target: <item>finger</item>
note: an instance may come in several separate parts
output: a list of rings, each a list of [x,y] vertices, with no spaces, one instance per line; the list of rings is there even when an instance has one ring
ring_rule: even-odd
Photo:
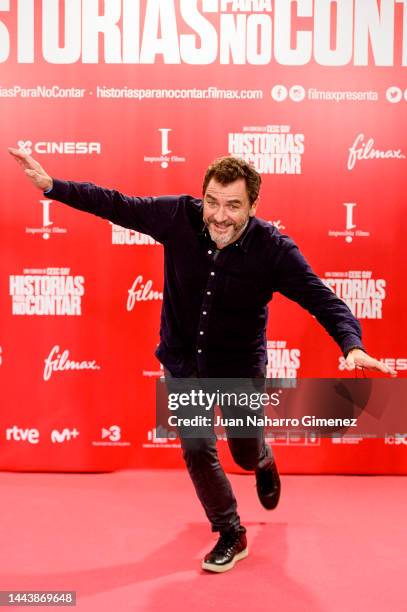
[[[35,170],[29,169],[25,169],[25,172],[29,178],[30,178],[36,183],[38,183],[41,179],[41,175],[37,172]]]
[[[396,377],[397,375],[397,371],[391,368],[379,361],[377,361],[376,370],[386,374],[390,374],[392,377]]]
[[[25,161],[19,151],[15,149],[9,148],[8,150],[10,154],[11,154],[15,161],[21,165],[24,165]]]
[[[397,371],[391,368],[384,364],[380,361],[375,359],[366,359],[361,365],[367,369],[372,371],[376,371],[381,372],[385,374],[389,374],[393,377],[397,377]]]
[[[8,149],[9,153],[15,157],[20,159],[24,159],[27,155],[27,154],[23,152],[23,151],[12,147],[8,147]]]
[[[345,361],[345,368],[349,371],[353,371],[355,368],[355,362],[353,358],[354,357],[349,356]]]
[[[40,170],[41,168],[40,164],[37,162],[30,156],[26,153],[20,149],[17,149],[10,147],[8,149],[10,153],[22,167],[30,168]]]
[[[23,168],[27,167],[26,166],[25,162],[22,160],[18,158],[14,158],[17,163]]]

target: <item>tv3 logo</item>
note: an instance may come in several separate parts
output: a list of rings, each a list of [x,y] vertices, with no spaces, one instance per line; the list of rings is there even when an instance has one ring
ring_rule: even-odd
[[[102,429],[102,439],[108,438],[110,441],[115,442],[119,441],[121,438],[121,428],[118,426],[113,425],[112,427]]]

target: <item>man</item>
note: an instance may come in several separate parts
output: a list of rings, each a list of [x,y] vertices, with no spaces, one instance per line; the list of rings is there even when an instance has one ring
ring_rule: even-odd
[[[268,223],[255,217],[259,196],[261,178],[254,168],[241,159],[226,157],[218,159],[207,169],[203,184],[203,201],[187,195],[166,197],[131,197],[87,183],[67,182],[51,178],[36,161],[21,151],[8,149],[34,184],[50,198],[110,220],[116,224],[148,234],[164,245],[165,275],[160,334],[161,341],[156,354],[163,364],[169,380],[192,377],[262,378],[265,374],[267,305],[276,290],[297,302],[315,316],[342,349],[348,370],[360,367],[396,375],[395,371],[369,356],[363,349],[360,326],[347,307],[312,271],[293,241]],[[235,496],[217,457],[215,435],[198,438],[181,438],[184,458],[198,496],[214,531],[221,532],[217,545],[205,557],[202,566],[208,571],[223,572],[232,568],[236,561],[247,556],[246,530],[240,523]],[[280,480],[271,449],[261,436],[257,438],[229,438],[229,444],[235,460],[245,469],[255,471],[258,495],[265,509],[275,508],[280,498]]]

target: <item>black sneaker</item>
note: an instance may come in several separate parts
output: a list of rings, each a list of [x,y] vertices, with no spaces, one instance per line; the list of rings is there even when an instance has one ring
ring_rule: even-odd
[[[247,557],[248,553],[247,545],[246,530],[243,526],[238,527],[240,528],[227,531],[221,533],[217,543],[213,549],[206,555],[202,563],[202,567],[204,570],[221,573],[232,569],[237,561]]]
[[[274,460],[271,456],[271,451],[267,445],[267,455],[258,465],[255,472],[256,478],[256,484],[258,496],[263,507],[269,510],[276,508],[279,502],[281,490],[281,484],[276,464]]]

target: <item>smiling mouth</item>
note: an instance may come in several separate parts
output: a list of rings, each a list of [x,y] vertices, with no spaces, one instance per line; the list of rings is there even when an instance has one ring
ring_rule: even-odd
[[[213,225],[217,231],[224,232],[228,231],[231,226],[231,225],[224,226],[220,225],[217,225],[215,222]]]

